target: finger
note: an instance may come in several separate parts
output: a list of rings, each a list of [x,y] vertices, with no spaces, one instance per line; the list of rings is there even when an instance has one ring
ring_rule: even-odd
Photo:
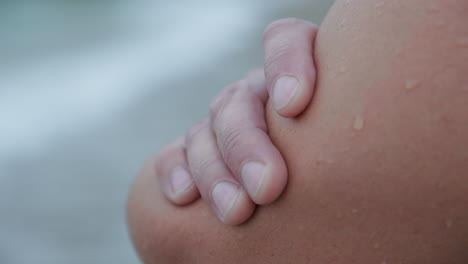
[[[163,192],[167,198],[169,200],[175,204],[180,205],[184,205],[196,200],[199,196],[198,190],[190,174],[188,164],[185,155],[184,142],[184,138],[182,137],[163,149],[158,155],[156,159],[156,173],[159,178]]]
[[[232,225],[237,225],[247,220],[253,213],[255,206],[241,185],[234,179],[229,170],[225,165],[217,148],[216,141],[209,125],[209,120],[205,119],[192,127],[187,134],[186,138],[187,156],[188,161],[193,178],[203,199],[208,202],[215,214],[222,222]]]
[[[267,86],[273,106],[278,113],[285,117],[293,117],[301,113],[308,105],[312,97],[316,79],[316,72],[313,57],[313,45],[318,29],[315,25],[309,22],[292,18],[288,18],[273,22],[266,28],[263,38],[263,44],[265,56],[265,73],[267,82]]]
[[[287,183],[287,172],[286,165],[280,153],[272,143],[267,133],[267,126],[265,121],[264,108],[267,98],[257,91],[265,90],[264,75],[253,71],[247,78],[232,85],[232,92],[228,98],[224,98],[224,103],[211,111],[212,129],[216,136],[218,147],[225,163],[235,177],[245,188],[254,202],[258,204],[266,204],[272,202],[280,195]]]
[[[261,102],[265,105],[268,98],[268,92],[266,88],[265,81],[265,77],[263,68],[257,68],[248,72],[247,78],[251,84],[250,91],[257,95]],[[221,91],[212,101],[210,105],[210,112],[211,116],[216,115],[221,107],[231,98],[236,91],[238,87],[237,82],[227,86]]]

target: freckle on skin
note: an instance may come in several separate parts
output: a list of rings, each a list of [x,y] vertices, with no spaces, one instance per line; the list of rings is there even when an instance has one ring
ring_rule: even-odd
[[[354,129],[357,130],[362,130],[364,126],[364,120],[362,116],[358,115],[355,119],[353,126]]]

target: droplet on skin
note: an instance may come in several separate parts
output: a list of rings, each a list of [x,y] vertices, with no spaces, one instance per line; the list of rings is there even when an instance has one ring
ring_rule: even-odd
[[[463,37],[461,38],[456,41],[456,45],[463,48],[468,48],[468,37]]]
[[[354,122],[354,125],[353,126],[355,130],[362,130],[364,126],[364,118],[363,120],[362,116],[357,116]]]
[[[346,24],[347,23],[346,19],[343,19],[338,25],[338,29],[341,30],[345,30]]]
[[[336,217],[336,218],[340,220],[344,217],[343,216],[341,212],[337,212]]]
[[[397,57],[402,55],[402,49],[400,48],[395,48],[394,51],[395,56],[397,56]]]
[[[451,219],[447,219],[445,222],[446,227],[449,228],[452,226],[453,222]]]
[[[347,68],[344,66],[340,66],[339,68],[339,72],[342,73],[346,73],[347,72]]]
[[[348,152],[348,150],[349,152],[351,148],[348,146],[346,147],[344,147],[341,152],[344,153]]]
[[[419,86],[420,82],[421,81],[415,80],[407,80],[405,84],[406,89],[409,90],[413,89]]]
[[[427,10],[429,13],[435,13],[439,11],[439,8],[435,5],[437,4],[433,4],[429,6]]]

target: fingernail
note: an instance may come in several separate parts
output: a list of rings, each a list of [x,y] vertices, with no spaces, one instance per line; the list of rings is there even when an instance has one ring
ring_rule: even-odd
[[[176,167],[172,172],[170,178],[173,194],[178,194],[188,188],[192,183],[192,179],[189,173],[184,168],[180,167]]]
[[[265,167],[262,163],[256,162],[248,162],[242,167],[241,176],[244,184],[247,190],[251,197],[255,197],[259,190],[263,182],[264,176]]]
[[[277,80],[274,86],[272,99],[274,108],[277,110],[279,110],[283,108],[288,105],[288,104],[295,94],[297,90],[299,83],[299,82],[296,77],[288,76],[283,76]]]
[[[225,217],[229,212],[235,203],[240,193],[240,188],[234,184],[229,182],[220,182],[213,188],[212,193],[212,197],[216,207],[217,207],[218,211],[222,217]]]

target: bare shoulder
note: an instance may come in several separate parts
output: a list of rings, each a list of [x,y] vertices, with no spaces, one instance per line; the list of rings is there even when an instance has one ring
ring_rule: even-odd
[[[184,207],[173,207],[160,193],[153,162],[149,162],[137,177],[129,196],[128,209],[129,229],[136,248],[146,263],[210,263],[339,263],[467,263],[466,246],[468,242],[468,182],[468,157],[466,153],[468,126],[467,24],[468,2],[463,0],[424,0],[406,1],[344,0],[336,2],[321,27],[317,38],[315,55],[318,72],[317,92],[309,109],[299,119],[289,120],[278,117],[269,107],[267,113],[270,135],[285,157],[289,172],[289,183],[285,193],[276,203],[258,209],[253,219],[238,227],[229,227],[216,220],[202,200]]]

